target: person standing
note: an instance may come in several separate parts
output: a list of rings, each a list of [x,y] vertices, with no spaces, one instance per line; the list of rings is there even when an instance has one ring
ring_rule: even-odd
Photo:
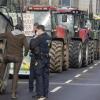
[[[6,33],[0,34],[0,38],[2,37],[6,39],[7,41],[7,47],[6,52],[4,56],[4,65],[5,69],[7,65],[9,63],[14,63],[13,73],[12,86],[12,93],[11,97],[12,99],[16,99],[16,92],[18,79],[18,75],[21,65],[23,58],[23,47],[25,47],[24,57],[25,56],[27,56],[29,48],[28,43],[25,36],[22,32],[23,28],[22,25],[17,24],[15,27],[15,31],[14,29],[11,33]]]
[[[43,100],[47,99],[45,98],[48,97],[49,81],[49,55],[48,57],[49,50],[48,43],[50,40],[50,38],[45,31],[45,27],[42,25],[38,25],[37,28],[37,37],[31,40],[30,45],[30,49],[32,52],[34,59],[35,63],[33,64],[35,64],[34,69],[34,74],[36,78],[36,92],[38,100],[40,100],[42,98]]]
[[[30,68],[29,81],[29,92],[33,92],[34,88],[34,83],[35,77],[34,72],[35,60],[31,50],[30,51],[30,55],[31,59]],[[37,35],[36,34],[37,30],[37,26],[40,25],[38,23],[34,23],[33,31],[33,35],[31,39],[36,37]]]

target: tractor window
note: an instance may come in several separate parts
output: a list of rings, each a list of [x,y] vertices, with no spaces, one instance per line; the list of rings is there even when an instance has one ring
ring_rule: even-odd
[[[46,28],[46,30],[51,30],[51,16],[49,11],[40,11],[42,12],[38,11],[35,11],[31,13],[35,14],[34,15],[34,23],[36,23],[36,22],[45,26]]]
[[[87,20],[86,25],[85,26],[90,29],[92,28],[92,24],[91,24],[90,20]]]
[[[74,17],[74,26],[80,27],[80,16],[76,15]]]
[[[1,15],[0,16],[0,33],[4,33],[6,30],[7,22],[5,18]]]
[[[3,13],[7,18],[9,15],[6,8],[0,7],[0,12]]]
[[[65,26],[69,31],[70,32],[74,33],[73,32],[73,27],[74,19],[72,15],[70,14],[67,15],[67,22],[62,22],[62,18],[63,14],[59,14],[57,15],[58,17],[58,24],[61,25]]]
[[[52,25],[52,28],[55,29],[57,25],[58,21],[57,19],[57,15],[58,14],[54,13],[53,12],[51,21]]]

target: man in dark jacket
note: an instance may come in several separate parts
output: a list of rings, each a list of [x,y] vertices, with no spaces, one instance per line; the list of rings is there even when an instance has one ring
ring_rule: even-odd
[[[36,91],[38,99],[39,100],[41,98],[44,100],[46,100],[44,99],[48,96],[49,80],[49,59],[48,55],[49,51],[48,42],[50,39],[50,38],[47,34],[46,32],[45,34],[45,29],[43,25],[39,25],[37,28],[37,34],[38,36],[34,39],[31,40],[30,44],[30,48],[33,55],[33,60],[35,61],[34,65],[36,65],[32,67],[34,67],[34,75],[36,78]]]
[[[0,34],[0,38],[6,38],[7,40],[7,44],[6,53],[4,55],[4,60],[5,64],[4,64],[5,66],[3,67],[4,71],[8,63],[12,63],[10,62],[14,63],[13,77],[12,84],[12,98],[16,98],[16,92],[18,77],[18,75],[20,68],[23,58],[23,47],[25,47],[25,51],[24,56],[27,56],[29,47],[28,48],[28,44],[25,36],[22,32],[22,26],[20,25],[16,25],[15,30],[14,30],[10,33],[6,33]]]
[[[34,79],[35,81],[34,72],[34,63],[35,63],[33,58],[33,54],[30,52],[31,61],[30,65],[30,69],[29,82],[29,92],[33,92],[34,86]],[[33,33],[33,37],[31,38],[35,38],[36,37],[37,27],[39,24],[37,23],[34,24]]]

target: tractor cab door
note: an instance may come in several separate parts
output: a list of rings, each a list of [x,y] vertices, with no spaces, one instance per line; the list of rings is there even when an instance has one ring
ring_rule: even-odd
[[[56,37],[54,36],[56,31],[56,27],[58,24],[57,13],[53,12],[51,16],[51,25],[52,29],[51,34],[52,38]]]

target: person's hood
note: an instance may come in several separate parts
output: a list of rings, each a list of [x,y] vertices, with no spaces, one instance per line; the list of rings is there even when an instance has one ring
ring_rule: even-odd
[[[18,35],[23,34],[22,31],[21,31],[17,29],[13,30],[11,33],[14,35]]]

